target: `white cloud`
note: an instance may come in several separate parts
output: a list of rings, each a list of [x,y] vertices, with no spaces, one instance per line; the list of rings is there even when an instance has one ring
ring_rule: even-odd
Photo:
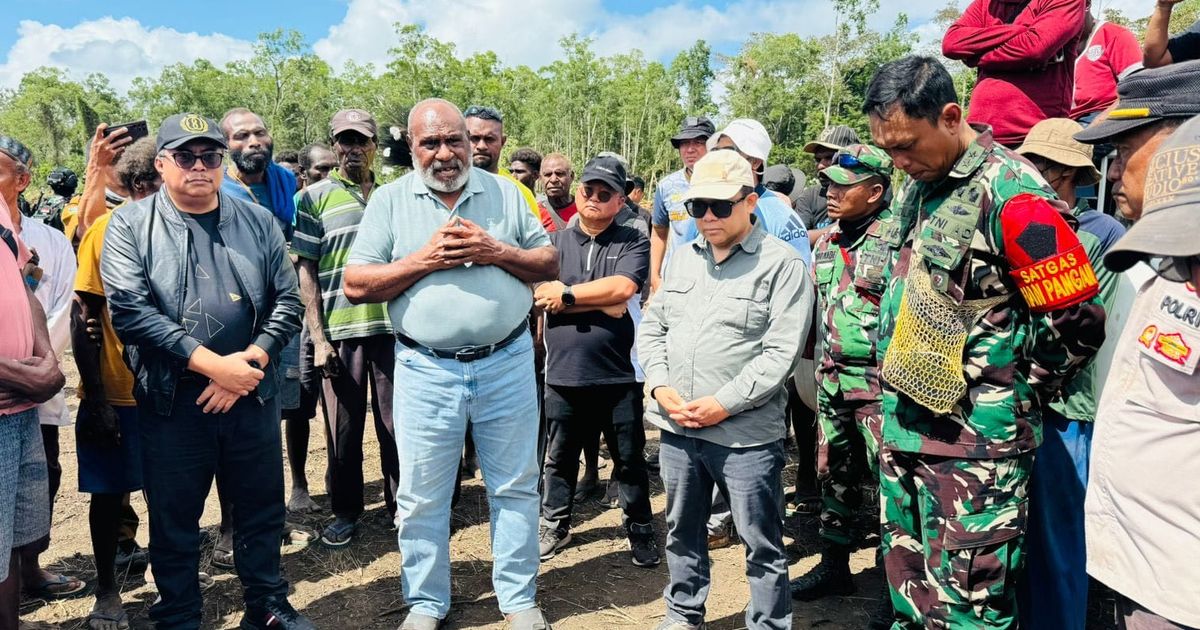
[[[0,87],[15,87],[24,74],[40,66],[50,66],[66,69],[72,77],[81,78],[91,73],[105,74],[118,91],[125,91],[136,76],[156,76],[163,67],[179,62],[188,63],[204,57],[218,66],[235,59],[250,57],[252,53],[252,43],[220,34],[184,33],[165,27],[147,28],[134,18],[104,18],[86,21],[70,28],[28,20],[20,22],[17,39],[0,68]]]

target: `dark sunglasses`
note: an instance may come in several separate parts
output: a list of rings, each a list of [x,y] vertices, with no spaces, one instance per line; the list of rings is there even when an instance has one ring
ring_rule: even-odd
[[[854,155],[847,153],[840,153],[835,156],[834,163],[838,166],[849,169],[859,168],[863,168],[882,176],[883,172],[878,168],[860,160]]]
[[[716,219],[724,219],[730,217],[735,206],[747,198],[744,196],[736,200],[721,200],[699,199],[693,199],[685,201],[685,206],[689,215],[696,219],[703,218],[710,210]]]
[[[1163,279],[1173,282],[1180,283],[1190,282],[1192,278],[1192,264],[1200,264],[1200,256],[1193,256],[1189,257],[1158,257],[1149,259],[1149,263]]]
[[[177,166],[182,169],[187,170],[191,169],[199,159],[204,168],[211,170],[221,166],[224,156],[224,152],[220,151],[210,151],[198,154],[187,151],[175,151],[168,154]]]
[[[606,203],[611,200],[615,193],[612,191],[600,188],[596,188],[585,185],[581,187],[581,192],[586,199],[594,199],[602,203]]]

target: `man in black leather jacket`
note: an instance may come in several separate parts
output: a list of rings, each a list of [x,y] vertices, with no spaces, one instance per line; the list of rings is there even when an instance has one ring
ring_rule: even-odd
[[[287,585],[280,575],[279,541],[285,518],[276,365],[280,351],[299,330],[301,308],[295,276],[281,232],[266,209],[219,193],[226,140],[215,122],[192,113],[166,118],[158,134],[156,166],[164,181],[159,193],[115,210],[105,238],[100,266],[112,322],[135,375],[145,487],[150,518],[150,561],[161,598],[149,611],[158,629],[197,629],[201,626],[202,602],[196,577],[199,563],[199,520],[214,476],[233,507],[237,572],[244,588],[246,609],[241,628],[315,628],[286,601]]]

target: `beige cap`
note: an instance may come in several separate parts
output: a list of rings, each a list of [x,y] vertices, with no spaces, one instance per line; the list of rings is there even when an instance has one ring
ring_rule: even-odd
[[[733,200],[744,187],[754,187],[754,179],[749,162],[734,150],[715,150],[709,152],[694,164],[690,182],[690,188],[684,193],[683,200],[696,199]]]
[[[1092,162],[1092,146],[1082,143],[1074,139],[1074,135],[1082,131],[1083,127],[1075,121],[1064,118],[1051,118],[1039,122],[1030,129],[1023,144],[1015,150],[1022,155],[1035,155],[1059,164],[1082,169],[1083,173],[1078,184],[1089,185],[1099,182],[1101,175]]]

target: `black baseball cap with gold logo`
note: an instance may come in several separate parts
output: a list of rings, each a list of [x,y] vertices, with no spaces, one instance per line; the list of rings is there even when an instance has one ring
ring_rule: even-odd
[[[191,113],[171,115],[162,122],[157,137],[157,150],[177,148],[193,140],[200,139],[210,140],[224,148],[227,144],[223,133],[216,122],[206,117]]]

